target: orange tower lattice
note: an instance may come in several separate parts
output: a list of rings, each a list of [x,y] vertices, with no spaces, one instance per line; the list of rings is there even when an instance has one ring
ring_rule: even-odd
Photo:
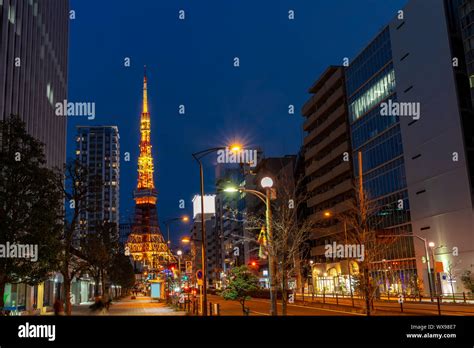
[[[153,176],[154,172],[153,159],[152,154],[150,118],[148,107],[147,78],[145,69],[143,85],[143,102],[140,123],[140,131],[141,135],[139,148],[140,152],[138,162],[138,178],[137,187],[134,192],[135,208],[135,215],[131,233],[128,238],[126,247],[127,246],[133,259],[142,263],[146,270],[159,270],[170,262],[174,262],[174,258],[170,251],[168,246],[164,239],[159,226],[158,217],[156,206],[158,193],[155,188]]]

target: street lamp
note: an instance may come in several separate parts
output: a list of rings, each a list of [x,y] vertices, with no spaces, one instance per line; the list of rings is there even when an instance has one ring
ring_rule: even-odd
[[[277,315],[277,296],[275,291],[276,287],[275,281],[276,270],[275,263],[273,259],[271,247],[272,247],[272,233],[271,218],[272,220],[271,203],[270,203],[273,184],[273,180],[269,177],[263,177],[260,182],[261,186],[266,190],[265,194],[257,190],[247,189],[243,187],[230,187],[224,188],[223,192],[245,192],[253,195],[260,199],[265,205],[266,209],[266,227],[268,243],[270,247],[270,251],[268,254],[269,271],[270,293],[270,303],[271,301],[270,315],[275,316]]]
[[[438,278],[436,270],[436,263],[434,250],[437,249],[445,247],[443,246],[445,245],[441,245],[437,247],[436,247],[434,242],[429,242],[428,245],[430,248],[432,258],[433,262],[433,271],[434,289],[434,293],[437,298],[438,294],[438,286],[439,288],[438,282]]]
[[[211,153],[227,149],[224,147],[215,147],[192,154],[193,158],[199,163],[200,179],[201,203],[201,235],[202,245],[201,249],[203,278],[201,307],[202,305],[202,315],[207,317],[207,291],[206,260],[206,234],[205,230],[204,207],[204,178],[203,171],[202,158]],[[241,151],[241,145],[235,144],[230,146],[230,150],[233,152]]]
[[[177,251],[178,261],[178,275],[179,283],[181,286],[181,261],[182,251],[180,250]]]
[[[352,285],[351,269],[351,265],[350,260],[346,260],[348,261],[348,267],[349,285],[352,302],[352,306],[354,307],[354,301]],[[348,245],[347,234],[347,225],[345,219],[343,222],[344,229],[345,241],[346,246]],[[329,218],[332,217],[332,213],[329,211],[325,211],[323,215],[324,215],[325,218]]]
[[[170,244],[170,229],[169,227],[172,223],[180,221],[186,223],[189,221],[189,217],[187,216],[183,216],[181,217],[171,218],[164,221],[167,231],[167,241],[168,247]]]

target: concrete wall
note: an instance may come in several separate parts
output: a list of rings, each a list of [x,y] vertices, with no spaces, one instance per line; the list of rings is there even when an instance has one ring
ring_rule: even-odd
[[[413,233],[421,236],[445,248],[435,249],[436,260],[443,262],[445,271],[451,262],[458,277],[455,286],[455,292],[463,292],[460,276],[464,270],[473,270],[474,258],[474,218],[461,126],[447,25],[442,0],[411,0],[404,10],[404,20],[396,18],[390,23],[390,28],[398,101],[403,102],[421,102],[420,120],[411,125],[413,117],[401,117],[401,124]],[[421,258],[424,254],[423,242],[416,240],[418,270],[425,275],[424,284],[428,285],[426,265],[422,265]],[[453,256],[452,250],[456,246],[459,250],[459,256]],[[458,161],[452,160],[455,151],[458,155]],[[448,290],[446,280],[444,291]],[[412,160],[417,154],[422,156]],[[402,22],[406,23],[397,29]],[[400,60],[408,53],[404,60]]]

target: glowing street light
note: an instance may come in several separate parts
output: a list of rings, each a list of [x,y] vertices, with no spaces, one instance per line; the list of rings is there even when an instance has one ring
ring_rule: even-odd
[[[272,188],[274,183],[271,177],[265,177],[261,179],[260,183],[263,189],[265,189],[265,194],[257,190],[249,189],[242,187],[229,186],[223,189],[224,192],[234,193],[237,192],[245,192],[253,195],[260,199],[265,204],[266,210],[266,222],[267,240],[270,249],[272,246],[272,228],[271,223],[272,219],[271,204]],[[277,315],[276,280],[275,276],[276,274],[276,266],[271,250],[268,254],[269,275],[270,291],[270,301],[271,305],[270,310],[270,315],[275,316]]]
[[[164,221],[167,231],[167,244],[170,245],[170,229],[169,227],[172,223],[180,221],[186,223],[189,221],[189,217],[185,215],[184,216],[168,219]]]
[[[269,177],[265,177],[261,179],[261,184],[262,188],[266,188],[264,189],[271,188],[273,185],[273,180]]]
[[[230,146],[230,151],[234,152],[236,153],[241,151],[242,150],[242,146],[238,144],[234,144]]]

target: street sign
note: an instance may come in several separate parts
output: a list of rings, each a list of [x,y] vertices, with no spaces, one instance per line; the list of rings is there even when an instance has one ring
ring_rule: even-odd
[[[198,280],[202,280],[203,278],[203,272],[202,270],[198,270],[196,273],[196,277]]]
[[[202,279],[198,279],[197,282],[198,285],[201,286],[203,285],[203,280]]]
[[[192,274],[192,261],[185,261],[185,273],[188,274]]]
[[[443,273],[444,271],[444,269],[443,262],[440,262],[436,261],[435,264],[435,272],[438,273]]]

